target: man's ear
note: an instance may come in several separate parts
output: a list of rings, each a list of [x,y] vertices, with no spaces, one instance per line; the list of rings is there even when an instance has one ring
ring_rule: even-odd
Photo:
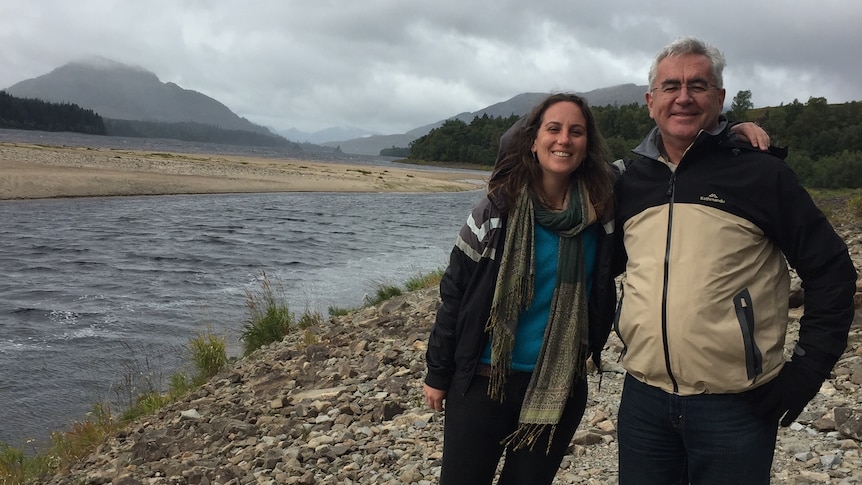
[[[652,107],[653,98],[650,92],[645,93],[645,98],[646,104],[648,108],[648,112],[651,119],[654,119]]]

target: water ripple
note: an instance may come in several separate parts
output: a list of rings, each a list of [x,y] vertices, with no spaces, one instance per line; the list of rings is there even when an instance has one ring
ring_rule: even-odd
[[[183,345],[200,331],[210,329],[228,336],[230,348],[237,349],[237,337],[246,315],[245,291],[258,288],[261,270],[280,283],[290,308],[325,313],[329,307],[355,307],[380,283],[401,284],[410,277],[444,267],[457,232],[480,192],[449,194],[338,194],[320,193],[211,195],[0,201],[0,216],[5,228],[0,243],[0,369],[0,440],[15,445],[28,438],[45,439],[49,431],[62,429],[85,414],[95,402],[107,397],[142,355],[163,367],[165,377],[184,361]]]

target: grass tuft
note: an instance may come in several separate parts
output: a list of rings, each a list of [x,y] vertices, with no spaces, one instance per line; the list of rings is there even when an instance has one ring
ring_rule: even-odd
[[[344,316],[350,313],[353,310],[349,308],[330,306],[328,308],[328,314],[332,317]]]
[[[848,198],[847,205],[849,211],[851,215],[857,219],[862,219],[862,194],[857,194],[859,195],[854,195]]]
[[[371,294],[365,296],[365,302],[367,306],[374,306],[386,300],[403,294],[402,290],[399,287],[382,283],[377,284],[373,297]]]
[[[304,330],[312,327],[319,326],[324,322],[323,318],[319,313],[306,310],[300,317],[296,324],[297,327]]]
[[[210,330],[205,333],[190,340],[189,345],[192,361],[197,372],[193,380],[196,384],[201,384],[217,374],[226,368],[228,362],[227,355],[227,347],[225,338],[215,335]]]
[[[67,470],[70,466],[86,456],[102,443],[106,437],[114,433],[122,427],[122,423],[113,418],[110,406],[104,403],[96,403],[85,421],[74,422],[69,431],[52,433],[52,440],[53,444],[52,453],[56,458],[56,463],[61,470]]]
[[[405,284],[406,289],[409,291],[414,291],[427,288],[434,286],[439,286],[440,282],[445,271],[445,268],[438,268],[438,269],[429,273],[425,274],[420,273],[413,277],[409,278]]]
[[[260,289],[256,291],[246,290],[246,301],[249,315],[240,338],[243,344],[245,357],[265,345],[282,340],[289,332],[294,320],[294,316],[284,302],[283,291],[280,283],[275,289],[264,271],[262,272]]]
[[[51,456],[40,454],[33,457],[27,457],[23,447],[13,447],[4,443],[0,443],[0,483],[4,484],[23,484],[36,479],[49,476],[56,468],[55,460]]]
[[[847,224],[858,224],[862,219],[862,189],[807,189],[815,203],[821,210],[830,222],[836,226]]]

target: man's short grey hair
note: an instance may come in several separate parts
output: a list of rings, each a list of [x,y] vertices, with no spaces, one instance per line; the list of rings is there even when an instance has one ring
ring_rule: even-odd
[[[724,55],[716,48],[694,37],[681,37],[664,47],[656,56],[650,68],[649,73],[648,82],[652,89],[657,73],[658,64],[667,57],[679,56],[693,54],[706,56],[710,60],[711,66],[711,72],[714,84],[721,90],[723,87],[723,70],[726,64]]]

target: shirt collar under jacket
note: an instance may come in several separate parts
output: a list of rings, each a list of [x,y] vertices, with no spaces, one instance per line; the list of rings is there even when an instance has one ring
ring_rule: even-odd
[[[652,159],[661,161],[668,164],[661,141],[661,133],[656,125],[639,145],[632,150],[633,153]],[[727,119],[723,116],[721,116],[717,125],[713,130],[707,132],[709,136],[718,136],[727,129],[728,125]],[[703,129],[694,140],[699,139],[704,131]]]

